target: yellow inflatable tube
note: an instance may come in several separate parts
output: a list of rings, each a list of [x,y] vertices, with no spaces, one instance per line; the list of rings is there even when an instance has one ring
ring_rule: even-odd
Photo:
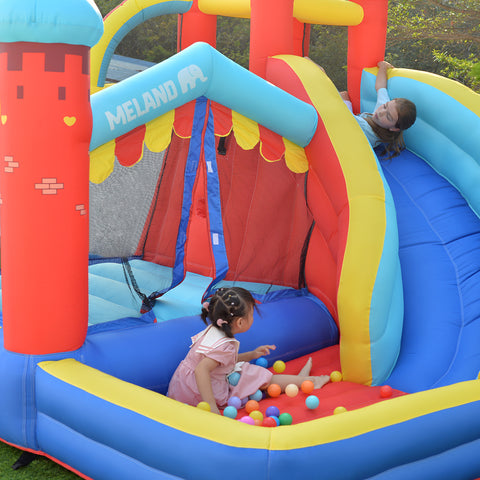
[[[275,428],[255,427],[176,402],[152,391],[125,382],[71,359],[38,363],[36,391],[39,414],[38,436],[41,443],[68,433],[70,445],[56,442],[58,455],[73,449],[86,452],[93,444],[92,455],[100,457],[88,459],[93,464],[108,463],[109,456],[116,455],[117,461],[111,464],[114,469],[121,459],[127,458],[129,463],[123,468],[148,468],[148,478],[158,478],[151,473],[156,470],[160,479],[162,472],[181,478],[215,479],[224,477],[226,467],[231,473],[231,478],[258,478],[264,480],[276,478],[311,478],[312,472],[321,471],[323,479],[338,480],[345,478],[368,478],[386,470],[414,464],[420,459],[439,456],[449,450],[457,450],[471,441],[473,418],[468,419],[468,410],[474,416],[480,394],[480,381],[476,380],[393,399],[360,409],[299,424]],[[108,478],[118,478],[112,470]],[[129,474],[125,470],[122,478]]]
[[[360,24],[363,19],[363,10],[361,6],[349,1],[343,0],[295,0],[294,4],[293,15],[299,21],[305,23],[329,25],[335,25],[352,26]],[[231,0],[227,1],[211,0],[198,0],[199,8],[204,14],[219,15],[241,18],[250,18],[250,0]]]
[[[272,58],[272,62],[282,60],[298,76],[305,91],[320,117],[337,157],[327,165],[326,154],[332,148],[322,143],[314,152],[310,146],[305,147],[311,168],[321,180],[326,168],[340,169],[345,182],[347,210],[338,213],[338,232],[345,232],[343,258],[338,259],[337,312],[340,331],[340,355],[344,379],[363,384],[381,384],[387,378],[395,364],[399,352],[403,317],[403,302],[401,276],[398,254],[398,238],[394,205],[388,187],[384,181],[376,158],[363,132],[328,77],[313,61],[297,56],[280,55]],[[267,78],[275,83],[286,77],[284,70],[279,69],[275,78]],[[337,197],[341,192],[332,191],[333,204],[341,202]],[[284,84],[278,85],[288,91],[290,87]],[[301,95],[300,91],[289,91],[295,95]],[[322,218],[317,218],[317,224],[322,225]],[[345,218],[348,218],[348,225],[344,227]]]
[[[161,15],[171,13],[183,13],[189,10],[192,4],[192,0],[126,0],[106,16],[104,20],[104,33],[100,40],[91,50],[91,84],[93,93],[103,86],[108,65],[116,47],[123,37],[136,26],[151,18]]]

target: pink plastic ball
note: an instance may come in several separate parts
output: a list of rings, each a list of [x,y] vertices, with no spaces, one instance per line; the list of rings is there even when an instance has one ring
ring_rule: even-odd
[[[251,425],[255,425],[255,420],[251,417],[247,415],[248,416],[244,416],[238,420],[240,421],[247,424]]]

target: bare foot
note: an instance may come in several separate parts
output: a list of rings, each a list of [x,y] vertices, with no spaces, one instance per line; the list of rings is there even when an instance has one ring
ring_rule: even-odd
[[[311,377],[310,378],[314,384],[314,389],[319,389],[323,387],[324,385],[330,381],[330,376],[328,375],[323,375],[319,376],[315,376]]]
[[[306,363],[303,367],[298,374],[298,376],[309,376],[312,366],[312,359],[313,358],[309,357]]]

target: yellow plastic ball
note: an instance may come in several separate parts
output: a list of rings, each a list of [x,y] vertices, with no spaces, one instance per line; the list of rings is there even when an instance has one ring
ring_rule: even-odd
[[[294,384],[290,384],[285,387],[285,394],[290,397],[296,397],[299,391],[298,386]]]
[[[210,407],[209,403],[205,402],[206,401],[202,401],[197,404],[197,408],[199,408],[206,411],[211,411],[211,407]]]
[[[255,410],[251,412],[250,412],[249,416],[255,420],[260,420],[260,423],[263,422],[264,416],[259,410]]]
[[[347,409],[346,408],[342,406],[339,406],[335,408],[333,413],[335,414],[339,414],[342,413],[347,412]]]
[[[342,381],[343,377],[341,372],[339,371],[332,371],[330,375],[330,378],[331,382],[338,382]]]
[[[273,368],[276,373],[281,373],[285,371],[286,367],[285,363],[283,361],[279,360],[278,360],[273,364]]]

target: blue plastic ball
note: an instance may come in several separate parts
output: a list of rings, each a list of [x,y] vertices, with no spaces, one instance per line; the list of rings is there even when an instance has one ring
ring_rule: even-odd
[[[280,421],[278,417],[277,416],[273,416],[273,415],[269,418],[273,418],[276,422],[278,427],[279,425],[280,427]]]
[[[268,365],[268,360],[263,357],[259,357],[255,362],[256,365],[266,368]]]
[[[233,406],[228,406],[224,408],[223,415],[229,418],[235,419],[236,418],[238,413],[236,408]]]
[[[240,373],[238,372],[233,372],[228,376],[228,380],[229,382],[232,386],[236,386],[238,383],[240,379]]]
[[[314,395],[311,395],[306,398],[305,403],[307,407],[308,408],[312,410],[317,408],[319,405],[319,401],[318,397]]]
[[[266,416],[271,417],[269,416],[279,417],[280,413],[279,408],[275,406],[271,406],[266,409]]]
[[[242,402],[240,398],[236,396],[232,396],[227,402],[228,406],[232,406],[233,407],[237,410],[241,408],[242,404]]]
[[[258,401],[262,400],[263,396],[263,394],[261,390],[257,390],[254,394],[249,396],[250,401],[251,400],[254,400],[258,402]]]

